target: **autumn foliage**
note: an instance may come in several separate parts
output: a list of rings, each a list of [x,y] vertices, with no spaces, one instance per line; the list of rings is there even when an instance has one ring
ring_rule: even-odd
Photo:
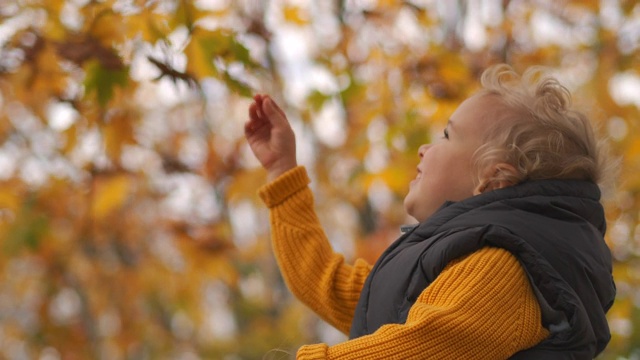
[[[324,1],[25,0],[0,2],[0,323],[0,359],[243,359],[284,358],[302,344],[343,340],[289,295],[281,279],[269,248],[267,212],[255,194],[266,178],[248,149],[241,132],[252,93],[270,93],[287,110],[298,137],[299,160],[312,173],[317,209],[334,247],[348,258],[363,257],[372,262],[408,220],[401,204],[417,161],[417,148],[442,128],[453,108],[478,87],[478,75],[489,65],[505,61],[520,71],[531,65],[548,65],[577,96],[576,101],[598,124],[622,162],[620,180],[607,196],[609,240],[614,256],[618,298],[609,315],[613,338],[602,359],[640,354],[640,265],[640,129],[640,5],[631,0],[547,1]]]

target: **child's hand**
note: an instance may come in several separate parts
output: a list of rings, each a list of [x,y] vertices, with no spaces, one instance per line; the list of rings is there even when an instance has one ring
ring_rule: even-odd
[[[245,125],[245,136],[254,154],[267,171],[269,181],[273,180],[285,172],[297,166],[296,158],[295,139],[294,133],[284,113],[278,106],[269,96],[259,94],[254,96],[254,101],[249,108],[249,120]]]

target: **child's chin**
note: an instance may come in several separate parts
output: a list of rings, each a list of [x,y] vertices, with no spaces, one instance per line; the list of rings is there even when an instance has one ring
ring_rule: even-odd
[[[415,212],[415,207],[416,203],[412,200],[410,192],[405,198],[403,203],[406,214],[412,217],[413,218],[417,219]]]
[[[411,213],[410,198],[410,194],[408,194],[405,198],[403,203],[404,209],[406,213],[412,216]]]

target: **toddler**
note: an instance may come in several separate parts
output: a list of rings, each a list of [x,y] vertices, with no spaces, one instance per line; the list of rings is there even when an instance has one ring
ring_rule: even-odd
[[[420,223],[403,234],[371,265],[360,259],[348,265],[340,254],[334,253],[315,213],[306,169],[296,163],[295,136],[284,113],[268,95],[256,95],[249,109],[249,120],[245,126],[245,136],[252,150],[268,174],[269,183],[258,191],[270,211],[273,249],[285,281],[292,292],[326,321],[349,336],[349,340],[336,345],[317,344],[302,346],[297,352],[297,359],[593,359],[609,342],[610,334],[605,315],[615,299],[611,254],[604,241],[605,219],[598,185],[611,163],[585,115],[570,108],[571,94],[555,79],[532,67],[520,77],[508,65],[496,65],[482,73],[482,89],[460,104],[452,114],[440,138],[419,148],[415,179],[411,181],[404,203],[406,211]]]

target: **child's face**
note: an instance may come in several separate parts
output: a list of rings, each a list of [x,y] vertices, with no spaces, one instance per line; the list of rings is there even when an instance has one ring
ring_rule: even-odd
[[[419,150],[420,161],[417,168],[418,172],[417,176],[410,184],[410,189],[404,201],[406,212],[421,222],[427,219],[446,201],[460,201],[473,195],[475,186],[472,171],[473,165],[471,160],[474,153],[480,146],[485,132],[490,123],[490,119],[484,115],[490,106],[494,105],[495,100],[487,96],[475,95],[462,102],[451,116],[441,138],[429,144],[422,145]]]

